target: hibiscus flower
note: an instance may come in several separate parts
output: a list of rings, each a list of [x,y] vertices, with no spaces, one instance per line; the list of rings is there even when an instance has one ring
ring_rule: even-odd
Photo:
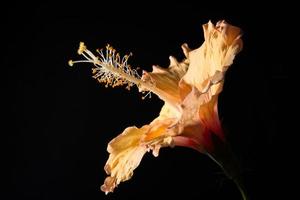
[[[224,135],[218,114],[218,96],[222,90],[226,71],[233,62],[235,55],[242,49],[241,30],[237,27],[231,25],[221,20],[215,25],[209,21],[208,23],[203,25],[205,42],[198,48],[191,50],[186,43],[182,45],[183,52],[186,58],[180,62],[170,55],[170,64],[168,68],[153,66],[152,72],[143,71],[142,77],[127,62],[130,55],[120,56],[111,46],[107,45],[105,50],[97,50],[99,56],[95,56],[92,52],[88,50],[84,43],[80,43],[78,53],[86,58],[86,60],[74,61],[69,61],[69,65],[80,62],[88,62],[93,64],[93,77],[100,82],[113,87],[121,85],[126,85],[128,89],[135,85],[143,92],[147,92],[146,96],[153,93],[165,102],[157,118],[148,124],[141,127],[132,126],[127,128],[109,143],[107,149],[109,157],[104,168],[108,176],[101,188],[106,194],[113,191],[120,183],[129,180],[140,163],[145,153],[151,151],[154,156],[158,156],[160,148],[167,147],[182,146],[192,148],[210,157],[223,169],[227,176],[237,183],[245,200],[246,198],[240,179],[240,171]]]

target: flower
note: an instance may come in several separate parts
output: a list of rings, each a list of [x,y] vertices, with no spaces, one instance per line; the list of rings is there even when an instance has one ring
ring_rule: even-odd
[[[85,45],[81,43],[78,53],[83,55],[87,60],[79,61],[70,61],[71,66],[77,62],[89,62],[94,64],[93,73],[93,77],[99,81],[111,86],[127,85],[128,90],[135,85],[143,92],[147,91],[155,94],[165,102],[158,117],[149,124],[138,128],[134,126],[128,127],[118,136],[109,142],[107,149],[109,156],[105,166],[105,170],[108,176],[105,180],[101,188],[106,194],[113,191],[121,182],[129,180],[133,176],[133,171],[137,168],[146,152],[152,151],[154,156],[158,156],[161,147],[185,146],[206,154],[215,160],[232,177],[236,174],[230,170],[234,168],[232,164],[225,164],[229,159],[225,159],[224,152],[228,152],[225,138],[218,115],[218,96],[222,90],[225,74],[229,67],[233,62],[234,57],[242,48],[241,32],[239,28],[231,25],[224,21],[220,21],[215,25],[209,21],[208,23],[203,25],[204,35],[205,41],[200,47],[194,50],[190,49],[186,43],[182,45],[183,52],[186,58],[182,62],[177,61],[174,57],[170,56],[170,64],[168,68],[163,68],[159,66],[153,66],[152,72],[143,71],[142,77],[140,77],[136,70],[132,69],[127,62],[129,56],[125,55],[122,59],[111,46],[107,46],[104,54],[102,50],[98,50],[100,57],[97,57],[87,49]]]

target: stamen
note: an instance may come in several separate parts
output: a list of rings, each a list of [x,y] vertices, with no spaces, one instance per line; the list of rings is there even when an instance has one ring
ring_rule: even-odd
[[[158,95],[163,100],[171,105],[176,109],[180,109],[180,107],[176,106],[176,102],[171,99],[167,96],[162,93],[156,86],[155,82],[144,80],[142,80],[136,69],[132,69],[130,65],[127,63],[129,58],[133,54],[126,55],[122,57],[116,51],[113,47],[107,44],[105,50],[101,49],[97,49],[96,51],[100,56],[95,56],[92,52],[87,49],[86,45],[81,41],[77,53],[83,56],[87,60],[69,61],[69,65],[71,66],[76,63],[80,63],[84,62],[93,63],[94,67],[92,69],[93,78],[97,80],[101,84],[105,83],[105,87],[109,86],[114,87],[126,85],[126,89],[130,90],[132,86],[136,85],[140,92],[149,92],[141,99],[145,99],[147,96],[151,97],[151,92],[152,92]]]
[[[87,49],[86,45],[81,41],[78,50],[78,54],[82,55],[86,60],[82,60],[76,61],[71,60],[67,63],[71,66],[76,63],[85,62],[93,63],[94,67],[92,68],[93,78],[97,79],[99,83],[104,83],[106,88],[109,86],[114,87],[118,86],[127,85],[126,89],[130,90],[131,86],[137,85],[137,87],[143,87],[144,90],[149,91],[154,90],[154,85],[141,80],[141,76],[138,74],[137,69],[132,69],[130,65],[127,63],[129,58],[132,54],[126,55],[121,58],[114,48],[107,43],[106,48],[105,55],[102,49],[97,49],[96,51],[99,55],[99,57],[95,56],[92,52]],[[144,97],[148,96],[149,92],[148,94]]]
[[[68,63],[69,66],[73,66],[74,62],[71,60],[69,60]]]
[[[87,49],[84,43],[82,42],[80,42],[79,48],[77,52],[80,56],[86,49]]]
[[[148,95],[150,99],[151,97],[151,93],[153,92],[149,91],[148,90],[147,94],[142,97],[142,101],[143,100],[147,98]],[[143,91],[143,93],[144,93],[144,92]]]

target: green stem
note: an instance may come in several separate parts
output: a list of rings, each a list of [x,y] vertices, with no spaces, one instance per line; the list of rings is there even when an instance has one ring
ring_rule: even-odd
[[[237,180],[237,179],[232,180],[234,181],[238,188],[243,198],[243,200],[248,200],[247,196],[245,192],[245,189],[242,183],[240,183],[242,182]]]
[[[228,178],[233,180],[237,186],[242,196],[243,200],[249,200],[249,199],[246,194],[245,188],[240,177],[239,178],[239,173],[235,173],[238,171],[233,171],[233,170],[228,168],[228,166],[230,167],[234,166],[234,163],[230,163],[230,164],[226,166],[224,162],[219,162],[214,156],[209,153],[206,154],[216,163],[220,166],[225,174]]]

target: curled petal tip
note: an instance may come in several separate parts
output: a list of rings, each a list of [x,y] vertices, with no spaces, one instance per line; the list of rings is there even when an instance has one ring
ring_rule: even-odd
[[[110,165],[105,165],[104,169],[107,174],[111,174],[111,169]]]
[[[161,67],[157,65],[152,65],[152,73],[156,73],[157,72],[158,73],[166,71]]]
[[[185,43],[181,45],[181,47],[186,58],[190,57],[189,56],[189,52],[192,50],[188,47],[188,45],[189,44]]]
[[[172,56],[169,56],[170,64],[170,66],[177,65],[178,65],[178,62],[176,58]]]
[[[210,19],[208,23],[203,25],[204,28],[205,26],[205,30],[207,28],[209,30],[213,30],[215,26],[214,25],[211,21]]]
[[[142,73],[143,75],[149,73],[147,71],[143,70],[142,69]]]
[[[113,192],[115,187],[117,186],[116,183],[116,179],[112,177],[107,177],[105,180],[104,184],[100,187],[101,191],[105,192],[106,195],[111,192]]]

